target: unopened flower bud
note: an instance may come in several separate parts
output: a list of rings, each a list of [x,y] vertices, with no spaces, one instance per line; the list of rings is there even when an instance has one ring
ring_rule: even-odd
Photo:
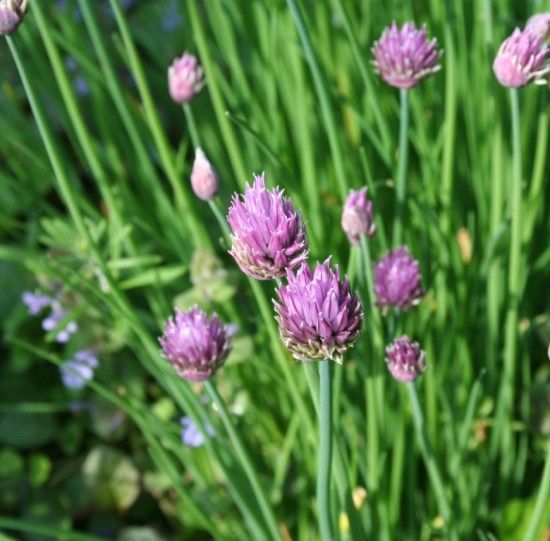
[[[204,153],[200,148],[197,147],[191,177],[191,183],[194,193],[201,199],[207,201],[213,199],[217,193],[219,188],[219,180],[216,172]]]
[[[28,0],[0,0],[0,35],[7,35],[15,32],[21,23],[26,13],[28,6]]]
[[[418,378],[426,369],[425,352],[421,348],[418,342],[410,340],[406,335],[393,341],[386,349],[386,359],[388,368],[394,378],[402,382],[411,382]]]
[[[373,207],[372,202],[367,199],[367,187],[360,190],[351,190],[345,203],[341,219],[341,225],[349,240],[353,244],[359,244],[362,235],[371,236],[374,234],[376,227],[373,220]]]

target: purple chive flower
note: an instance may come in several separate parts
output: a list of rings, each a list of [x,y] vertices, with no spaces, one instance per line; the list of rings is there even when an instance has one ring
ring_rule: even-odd
[[[182,425],[181,438],[184,444],[190,447],[197,448],[202,446],[205,440],[204,436],[193,421],[189,417],[185,416],[180,419]],[[210,437],[214,435],[214,430],[210,424],[206,423],[204,425],[204,429],[206,433]]]
[[[26,13],[28,5],[28,0],[0,0],[0,35],[7,35],[15,32],[21,23]]]
[[[536,35],[537,34],[542,35],[544,41],[550,38],[550,12],[536,14],[529,18],[526,24],[525,29]]]
[[[351,190],[345,203],[341,219],[341,225],[348,238],[351,243],[356,245],[360,243],[360,239],[362,235],[372,236],[374,234],[376,227],[373,220],[373,207],[372,202],[367,199],[367,187],[360,190]]]
[[[232,329],[220,321],[215,313],[210,318],[196,306],[186,312],[182,312],[178,309],[175,310],[175,315],[166,322],[163,335],[159,340],[164,354],[179,375],[189,381],[201,382],[210,379],[221,366],[225,360],[231,348]]]
[[[34,293],[29,291],[25,291],[22,295],[22,302],[26,305],[29,315],[36,315],[40,312],[46,307],[50,306],[53,301],[50,297],[39,293]]]
[[[317,263],[314,272],[305,262],[295,274],[287,270],[287,285],[282,285],[277,288],[278,301],[273,301],[282,341],[296,359],[307,362],[313,360],[332,359],[341,364],[344,353],[353,345],[360,332],[363,318],[362,308],[357,296],[351,292],[348,278],[341,279],[338,268],[330,269],[330,257],[323,264]]]
[[[62,382],[68,389],[75,390],[81,389],[89,381],[93,379],[94,371],[98,365],[98,358],[96,353],[92,350],[81,350],[74,355],[74,357],[64,362],[60,367],[60,371]]]
[[[391,86],[403,89],[409,89],[415,86],[425,77],[439,70],[440,66],[438,62],[442,55],[442,51],[437,50],[437,39],[428,40],[426,27],[417,28],[413,22],[406,22],[400,29],[394,20],[390,27],[385,28],[379,40],[375,42],[371,50],[374,56],[373,64],[377,73]]]
[[[54,330],[58,325],[67,315],[68,311],[62,308],[57,302],[52,305],[52,311],[42,322],[42,328],[47,332]],[[65,343],[69,341],[71,335],[77,332],[78,328],[77,322],[69,321],[65,327],[59,331],[56,337],[56,341],[60,343]]]
[[[424,292],[421,286],[421,277],[418,263],[411,255],[406,247],[402,246],[388,253],[374,266],[374,277],[375,281],[374,290],[377,300],[376,304],[380,307],[392,306],[402,310],[406,310],[419,303]]]
[[[266,280],[283,277],[288,269],[294,269],[306,260],[308,253],[308,247],[305,229],[300,213],[295,211],[289,198],[283,197],[283,191],[278,188],[269,191],[265,186],[265,178],[264,174],[254,176],[255,180],[253,186],[246,185],[244,196],[234,195],[228,213],[227,219],[232,230],[231,238],[232,242],[231,254],[242,271],[249,276],[262,280]]]
[[[399,381],[404,382],[411,382],[418,378],[426,369],[425,357],[425,353],[420,347],[419,342],[411,341],[406,335],[395,340],[386,347],[386,360],[388,368],[393,377]]]
[[[185,52],[182,57],[175,59],[168,70],[168,75],[169,91],[172,98],[175,102],[180,103],[189,102],[200,90],[204,84],[202,67],[198,63],[197,58],[189,53]]]
[[[500,84],[506,87],[515,88],[524,86],[532,81],[539,84],[543,82],[542,77],[550,71],[550,64],[544,61],[549,48],[543,44],[544,39],[541,34],[534,33],[527,27],[523,32],[517,27],[512,34],[503,42],[495,58],[493,65],[493,71]]]
[[[191,175],[191,185],[194,192],[200,199],[207,201],[213,199],[217,193],[219,188],[219,180],[216,172],[204,153],[200,148],[197,147]]]

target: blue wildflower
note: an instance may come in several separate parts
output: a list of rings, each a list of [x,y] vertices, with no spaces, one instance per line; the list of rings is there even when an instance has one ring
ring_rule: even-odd
[[[185,416],[180,419],[182,425],[181,438],[184,444],[190,447],[197,448],[203,445],[205,440],[203,435],[194,422],[189,417]],[[208,436],[214,436],[214,430],[210,424],[206,423],[204,425],[204,430]]]
[[[70,359],[64,362],[60,367],[60,371],[62,382],[68,389],[75,390],[81,389],[89,381],[93,379],[94,371],[98,364],[98,358],[96,353],[92,350],[87,349],[79,351]]]

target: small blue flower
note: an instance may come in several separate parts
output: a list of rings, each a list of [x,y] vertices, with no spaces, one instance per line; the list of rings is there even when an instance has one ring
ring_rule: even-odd
[[[48,332],[56,328],[59,323],[65,318],[68,312],[62,308],[57,304],[52,305],[52,311],[42,322],[42,328]],[[66,326],[57,333],[56,337],[56,341],[60,343],[64,343],[68,342],[72,334],[76,333],[78,329],[78,324],[74,321],[69,321]]]
[[[22,295],[22,302],[26,305],[29,315],[36,315],[46,307],[52,305],[52,299],[45,295],[38,293],[34,293],[29,291],[25,291]]]
[[[84,97],[89,94],[89,87],[88,83],[85,78],[81,75],[77,75],[73,80],[73,86],[76,92],[79,96]]]
[[[74,355],[74,357],[64,362],[60,367],[60,372],[62,381],[66,388],[73,390],[81,389],[89,381],[93,379],[94,371],[98,364],[98,358],[96,353],[92,350],[81,350]]]
[[[184,444],[190,447],[196,448],[201,447],[204,443],[204,436],[192,420],[189,417],[185,416],[180,419],[182,425],[181,438]],[[211,425],[205,422],[204,428],[208,436],[214,436],[214,430]]]

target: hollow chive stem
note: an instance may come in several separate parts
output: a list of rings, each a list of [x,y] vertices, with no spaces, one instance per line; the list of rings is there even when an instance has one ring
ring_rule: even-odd
[[[528,526],[524,539],[524,541],[535,541],[537,538],[537,534],[541,526],[545,513],[548,509],[548,504],[550,496],[550,446],[548,446],[544,469],[538,494],[535,503],[535,507]]]
[[[196,148],[200,147],[200,139],[199,135],[191,108],[190,103],[183,103],[183,109],[189,131],[190,136],[193,146]]]
[[[367,467],[370,489],[375,492],[378,490],[379,468],[378,462],[379,452],[379,414],[377,403],[383,403],[381,381],[375,375],[376,369],[371,361],[369,365],[369,374],[365,381],[367,434]],[[368,296],[367,306],[372,307],[374,303],[374,287],[371,257],[367,238],[362,234],[360,246],[362,265],[361,275],[366,281]],[[373,352],[373,358],[383,351],[383,338],[381,334],[381,328],[379,314],[376,310],[372,310],[373,328],[372,338]]]
[[[406,174],[408,159],[408,139],[409,117],[409,109],[408,90],[400,89],[400,120],[399,143],[399,157],[396,182],[396,217],[394,222],[393,237],[394,248],[402,242],[403,220],[404,209],[406,189]]]
[[[420,448],[432,487],[434,491],[439,512],[444,520],[445,527],[448,531],[449,539],[453,541],[457,539],[456,535],[451,528],[451,514],[449,505],[445,494],[444,487],[434,455],[433,450],[430,444],[426,430],[424,419],[414,382],[406,383],[411,404],[414,423]]]
[[[322,541],[333,541],[330,501],[330,490],[332,447],[332,404],[331,381],[331,360],[324,360],[319,363],[319,376],[320,380],[319,393],[319,440],[318,459],[317,482],[317,509],[320,532]]]
[[[503,462],[503,475],[507,477],[513,465],[514,460],[511,451],[512,439],[511,420],[513,405],[514,376],[516,364],[518,329],[518,313],[521,284],[521,258],[523,225],[522,216],[522,177],[520,129],[520,115],[517,89],[511,88],[510,93],[512,136],[512,190],[510,202],[511,214],[511,235],[509,255],[508,280],[507,288],[508,306],[505,325],[504,368],[497,413],[497,431],[496,435],[500,441],[505,456],[510,457]]]
[[[219,394],[214,384],[210,381],[205,381],[205,387],[207,392],[213,402],[217,407],[227,433],[234,447],[235,451],[249,481],[252,490],[256,498],[260,509],[269,530],[272,539],[282,541],[282,537],[272,508],[260,483],[256,472],[241,439],[232,422],[228,411],[222,398]]]

